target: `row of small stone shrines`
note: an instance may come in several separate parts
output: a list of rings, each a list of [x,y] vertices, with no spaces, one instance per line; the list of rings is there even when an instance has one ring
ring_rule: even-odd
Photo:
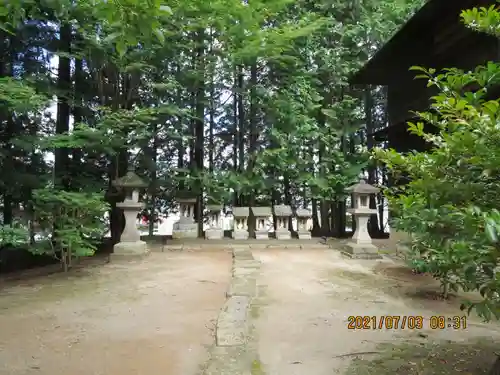
[[[267,221],[273,214],[276,219],[276,238],[281,240],[284,239],[291,239],[291,233],[288,228],[289,217],[296,217],[297,221],[297,231],[300,239],[311,239],[311,234],[307,227],[307,222],[312,216],[311,212],[306,209],[297,209],[293,211],[291,207],[287,205],[277,205],[273,207],[234,207],[232,213],[234,218],[232,235],[233,239],[239,239],[243,240],[248,239],[249,235],[248,226],[248,220],[251,212],[255,220],[255,233],[256,239],[268,239],[268,230],[266,224]],[[193,238],[197,237],[197,225],[194,220],[194,206],[195,200],[179,200],[180,208],[180,220],[173,226],[173,238]],[[207,208],[210,218],[209,220],[210,228],[205,231],[205,235],[206,239],[222,239],[224,236],[224,231],[222,227],[221,216],[222,206],[216,205],[209,205]]]

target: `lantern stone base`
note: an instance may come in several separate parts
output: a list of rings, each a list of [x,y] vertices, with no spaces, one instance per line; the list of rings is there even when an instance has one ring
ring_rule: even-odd
[[[357,259],[382,259],[382,256],[378,252],[377,247],[370,243],[361,243],[349,242],[342,248],[342,253],[350,258]]]
[[[312,239],[311,232],[309,231],[299,231],[298,234],[298,238],[301,239],[311,240]]]
[[[189,222],[191,223],[182,222],[182,218],[181,221],[174,224],[172,233],[172,237],[175,239],[196,238],[198,237],[198,225],[197,223]]]
[[[276,239],[281,240],[289,240],[291,239],[291,235],[290,231],[286,230],[278,230],[274,233],[276,234]]]
[[[173,230],[172,233],[172,237],[175,239],[198,238],[198,234],[197,227],[196,229],[192,229],[186,230],[187,229],[179,230]]]
[[[249,238],[249,234],[247,230],[241,230],[235,229],[237,230],[233,230],[232,234],[232,238],[236,240],[246,240]]]
[[[224,237],[224,233],[223,229],[219,228],[210,228],[205,231],[205,238],[208,240],[216,240],[223,239]]]
[[[133,242],[121,242],[114,245],[113,249],[113,253],[111,254],[111,258],[138,257],[148,255],[149,251],[147,244],[143,241],[137,241]]]
[[[260,231],[255,231],[255,238],[258,240],[267,240],[269,239],[269,235],[267,230],[262,231],[262,230]]]

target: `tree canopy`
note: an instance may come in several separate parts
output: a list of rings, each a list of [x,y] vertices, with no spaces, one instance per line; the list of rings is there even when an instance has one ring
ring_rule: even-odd
[[[187,191],[197,198],[196,216],[201,219],[206,201],[216,201],[231,205],[284,204],[313,208],[315,232],[343,234],[345,230],[345,187],[355,181],[362,170],[368,168],[365,141],[368,125],[364,124],[363,94],[348,86],[348,79],[422,1],[359,0],[355,2],[265,1],[158,1],[27,1],[14,3],[5,1],[0,4],[0,158],[4,172],[0,178],[0,193],[3,203],[4,243],[13,240],[7,233],[17,233],[16,212],[22,210],[24,215],[48,230],[60,215],[87,216],[109,210],[112,239],[118,241],[123,223],[117,204],[124,196],[111,183],[132,167],[148,182],[147,209],[150,216],[174,209],[176,193]]]

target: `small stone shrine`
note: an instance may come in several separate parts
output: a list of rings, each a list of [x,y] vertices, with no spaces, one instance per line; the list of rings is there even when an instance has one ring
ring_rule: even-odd
[[[139,202],[140,190],[148,186],[135,173],[132,168],[125,175],[113,181],[113,186],[125,192],[125,198],[123,202],[117,203],[117,207],[123,210],[125,221],[125,227],[120,237],[120,241],[113,246],[113,256],[145,255],[149,252],[146,242],[140,240],[140,233],[137,227],[137,215],[141,212],[144,207],[144,203]]]
[[[288,228],[289,220],[290,216],[292,216],[292,210],[290,206],[286,205],[275,205],[274,208],[274,215],[276,218],[276,239],[281,240],[286,240],[291,239],[291,234]]]
[[[173,226],[173,230],[172,234],[173,238],[179,239],[184,238],[198,238],[198,225],[194,219],[194,214],[195,206],[197,199],[194,197],[190,196],[189,193],[181,194],[176,199],[179,205],[180,216],[179,221],[175,222]]]
[[[232,238],[238,240],[247,240],[249,236],[248,227],[249,207],[233,207],[232,213],[234,218],[233,227]]]
[[[301,239],[311,239],[311,233],[308,227],[307,228],[308,222],[308,221],[312,216],[312,214],[310,210],[302,208],[299,208],[295,210],[295,214],[297,221],[297,228],[298,238]]]
[[[221,219],[222,205],[218,204],[211,204],[206,207],[209,217],[209,228],[205,232],[205,238],[208,240],[212,240],[223,239],[224,235],[224,231],[221,224]]]
[[[269,219],[272,215],[271,207],[251,207],[251,210],[255,219],[255,235],[256,239],[260,239],[265,240],[269,239],[268,229],[266,224]]]
[[[377,251],[377,247],[372,244],[372,240],[368,231],[368,221],[370,216],[377,213],[377,209],[370,209],[369,207],[370,195],[379,193],[380,189],[366,183],[365,180],[360,180],[360,182],[346,189],[346,191],[352,193],[353,206],[354,208],[347,209],[347,212],[351,213],[355,221],[356,229],[351,239],[345,247],[345,254],[352,258],[371,259],[377,259],[382,258]]]

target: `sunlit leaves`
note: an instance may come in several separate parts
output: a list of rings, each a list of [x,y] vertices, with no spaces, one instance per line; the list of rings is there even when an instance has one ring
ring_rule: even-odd
[[[107,228],[104,219],[104,213],[109,209],[109,205],[105,202],[102,194],[98,194],[60,191],[48,188],[34,191],[33,198],[33,206],[36,213],[36,219],[42,231],[50,233],[57,227],[53,243],[41,243],[34,251],[46,253],[56,257],[60,250],[70,251],[71,256],[88,256],[93,254]]]
[[[0,106],[4,106],[10,110],[21,112],[35,111],[39,110],[48,103],[48,99],[42,95],[38,94],[34,88],[26,81],[23,81],[9,77],[2,77],[0,80]]]
[[[497,10],[497,5],[492,5],[488,8],[484,7],[468,9],[469,10],[462,10],[461,17],[464,23],[470,28],[474,30],[488,33],[498,37],[500,34],[500,14]]]

